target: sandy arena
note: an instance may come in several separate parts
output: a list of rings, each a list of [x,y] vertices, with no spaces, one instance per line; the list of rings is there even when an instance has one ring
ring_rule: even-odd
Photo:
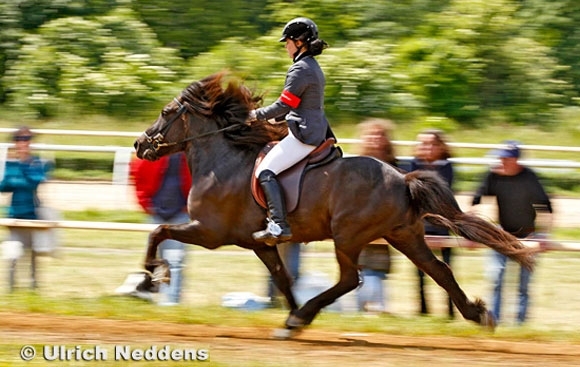
[[[314,326],[291,340],[278,340],[271,338],[272,330],[268,328],[225,327],[201,325],[187,325],[165,322],[129,321],[83,317],[50,316],[42,314],[14,313],[1,312],[0,317],[2,323],[0,334],[3,340],[15,343],[34,344],[99,345],[103,347],[118,344],[140,346],[156,345],[160,348],[165,345],[208,349],[210,358],[206,365],[239,365],[306,366],[447,366],[455,365],[470,366],[577,366],[580,359],[580,350],[577,345],[562,343],[511,342],[472,338],[391,336],[380,334],[348,334],[318,331]]]

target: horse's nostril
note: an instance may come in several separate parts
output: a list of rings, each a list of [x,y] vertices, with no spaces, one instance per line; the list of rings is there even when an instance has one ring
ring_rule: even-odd
[[[135,141],[133,147],[134,145],[135,150],[138,150],[139,146],[139,142],[137,140]]]

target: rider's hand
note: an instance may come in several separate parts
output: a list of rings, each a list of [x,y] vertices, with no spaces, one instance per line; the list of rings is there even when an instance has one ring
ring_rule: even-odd
[[[248,116],[247,121],[246,119],[246,124],[250,125],[255,122],[257,121],[256,110],[250,110]]]

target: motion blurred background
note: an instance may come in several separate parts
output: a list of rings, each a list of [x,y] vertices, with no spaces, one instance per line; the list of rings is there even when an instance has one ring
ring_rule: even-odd
[[[356,137],[356,124],[369,117],[389,118],[395,124],[394,139],[408,143],[424,128],[442,128],[455,143],[497,144],[506,139],[516,139],[529,146],[558,146],[576,149],[525,149],[524,158],[540,162],[537,168],[550,194],[557,199],[554,238],[574,241],[578,239],[580,183],[578,152],[580,137],[580,2],[573,0],[417,0],[413,1],[273,0],[0,0],[0,124],[2,141],[9,142],[9,129],[24,124],[40,130],[92,130],[130,133],[126,135],[36,134],[36,151],[55,164],[50,181],[42,187],[41,196],[67,220],[143,223],[144,216],[135,205],[131,182],[114,178],[119,149],[130,149],[135,136],[152,123],[163,106],[191,82],[225,69],[263,96],[266,104],[278,97],[290,61],[278,40],[284,23],[297,16],[308,16],[319,25],[320,36],[331,45],[318,59],[327,76],[326,111],[339,139]],[[47,304],[47,299],[92,299],[110,294],[129,271],[140,268],[148,233],[134,232],[63,230],[59,258],[42,258],[39,304]],[[266,269],[249,253],[231,248],[210,252],[192,247],[188,270],[186,305],[216,305],[224,293],[244,287],[259,294],[265,293]],[[533,314],[537,327],[573,328],[579,299],[574,274],[580,258],[575,252],[551,252],[542,256],[535,291],[538,295]],[[393,288],[393,314],[415,315],[414,270],[405,258],[395,255],[394,274],[388,279]],[[484,276],[484,251],[461,249],[454,266],[461,285],[482,297],[489,292]],[[329,244],[312,244],[305,252],[304,271],[322,271],[334,280],[337,273]],[[486,164],[457,164],[457,194],[467,198],[487,168]],[[454,157],[483,158],[491,148],[454,147]],[[110,147],[110,152],[49,149],[41,144]],[[412,144],[397,144],[397,156],[411,156]],[[433,304],[444,307],[444,295],[433,285]],[[26,307],[26,300],[3,297],[13,308]],[[355,153],[355,144],[343,144],[346,153]],[[565,313],[554,313],[566,298]],[[7,197],[0,195],[0,205],[5,205]],[[1,228],[0,239],[8,232]]]

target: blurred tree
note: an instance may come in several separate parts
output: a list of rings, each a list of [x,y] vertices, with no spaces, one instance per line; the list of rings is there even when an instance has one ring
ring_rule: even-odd
[[[16,61],[20,47],[26,31],[33,32],[45,23],[55,19],[76,15],[81,16],[102,14],[109,11],[117,4],[124,0],[0,0],[0,103],[5,102],[8,92],[3,77],[10,64]]]
[[[409,1],[375,1],[359,2],[354,5],[358,10],[358,15],[359,23],[357,27],[349,31],[350,38],[367,39],[377,40],[384,39],[388,39],[392,42],[399,39],[412,36],[417,28],[423,23],[426,15],[430,13],[435,13],[439,12],[449,4],[451,0],[411,0]]]
[[[579,103],[578,98],[580,94],[580,26],[580,3],[576,0],[529,0],[521,2],[521,8],[517,16],[523,20],[522,31],[528,36],[537,40],[550,49],[550,54],[557,58],[562,66],[556,72],[557,77],[570,83],[571,87],[567,92],[567,96],[571,99],[576,99],[575,105]]]
[[[281,44],[277,42],[279,37],[264,36],[252,41],[240,38],[231,38],[223,41],[209,52],[190,59],[186,69],[186,79],[190,82],[207,76],[222,70],[229,70],[233,76],[243,79],[246,85],[264,97],[265,102],[273,102],[280,94],[284,81],[286,69],[290,66],[291,62]]]
[[[488,118],[493,111],[503,120],[524,123],[547,123],[551,120],[549,115],[561,100],[561,94],[566,84],[554,79],[558,61],[551,57],[548,48],[521,34],[521,23],[516,16],[517,7],[511,0],[463,0],[451,2],[449,7],[439,13],[429,14],[414,36],[401,43],[397,49],[397,71],[409,77],[405,87],[425,104],[430,114],[446,116],[465,124],[473,124],[480,120]]]
[[[20,40],[23,36],[23,32],[19,21],[20,17],[20,11],[16,2],[0,1],[0,103],[4,102],[6,98],[6,87],[3,78],[10,63],[17,58],[17,51],[20,47]]]
[[[29,30],[35,29],[52,20],[70,16],[93,16],[106,13],[116,6],[126,2],[122,0],[1,0],[15,4],[19,9],[21,14],[21,18],[19,22],[22,28]]]
[[[398,76],[393,73],[393,65],[394,59],[392,53],[393,46],[379,40],[370,40],[366,41],[353,41],[340,48],[331,48],[320,57],[320,61],[326,71],[327,79],[326,97],[327,111],[337,119],[342,120],[341,115],[388,116],[397,120],[410,119],[416,116],[424,107],[419,100],[403,89],[399,88],[394,79]]]
[[[207,51],[223,39],[234,37],[253,39],[261,35],[269,29],[271,23],[266,16],[262,17],[267,0],[223,0],[210,2],[206,0],[174,0],[170,1],[148,0],[132,0],[132,7],[157,35],[159,40],[166,46],[178,49],[182,57],[188,58]]]
[[[89,20],[77,17],[71,17],[54,20],[40,27],[37,34],[30,34],[24,38],[19,60],[7,73],[7,80],[13,92],[10,100],[13,106],[26,109],[41,117],[53,116],[73,112],[95,113],[117,115],[134,115],[152,108],[158,109],[158,105],[150,106],[151,102],[163,97],[167,99],[166,91],[178,77],[182,64],[181,59],[177,57],[175,50],[161,47],[150,29],[144,24],[136,20],[133,12],[128,9],[118,8],[109,14]]]
[[[337,117],[348,115],[392,117],[398,120],[439,117],[474,125],[491,117],[511,122],[549,122],[554,111],[563,104],[572,104],[580,91],[580,32],[576,26],[580,20],[580,3],[572,0],[427,0],[354,2],[342,0],[226,0],[215,2],[195,0],[0,0],[0,78],[0,104],[5,100],[12,106],[32,108],[39,116],[55,115],[73,108],[115,114],[145,110],[150,101],[160,99],[155,108],[168,99],[166,95],[184,87],[173,83],[183,76],[198,79],[227,67],[264,92],[267,102],[278,97],[286,70],[291,63],[278,39],[285,23],[296,16],[310,16],[320,27],[320,36],[331,45],[319,59],[327,77],[327,111]]]

